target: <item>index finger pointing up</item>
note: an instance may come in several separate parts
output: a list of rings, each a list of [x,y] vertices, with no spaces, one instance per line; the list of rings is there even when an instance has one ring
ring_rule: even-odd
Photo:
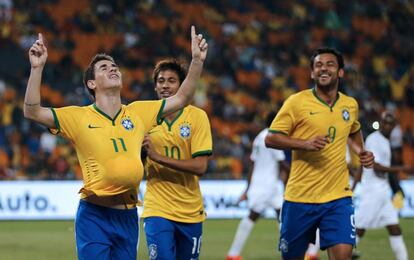
[[[191,28],[191,36],[192,38],[196,37],[195,28],[196,27],[192,25]]]
[[[42,33],[39,33],[38,36],[38,38],[41,44],[43,44],[43,37]]]

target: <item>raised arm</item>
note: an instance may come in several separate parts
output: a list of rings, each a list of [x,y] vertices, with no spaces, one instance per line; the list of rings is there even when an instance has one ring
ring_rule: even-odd
[[[186,106],[191,102],[195,92],[196,88],[196,84],[201,74],[203,66],[204,61],[207,55],[208,45],[206,41],[201,34],[196,35],[195,28],[194,26],[191,26],[191,40],[192,60],[186,77],[176,94],[166,99],[166,104],[163,111],[163,116],[170,114]]]
[[[40,86],[41,84],[42,72],[48,56],[47,49],[44,43],[42,34],[40,32],[38,38],[29,50],[29,56],[31,67],[30,77],[29,78],[25,95],[24,106],[24,117],[44,125],[50,128],[55,128],[54,120],[52,112],[49,108],[42,107],[41,104]]]

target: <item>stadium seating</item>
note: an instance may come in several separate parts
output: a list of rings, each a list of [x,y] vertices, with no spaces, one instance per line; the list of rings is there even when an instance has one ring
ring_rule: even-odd
[[[196,103],[209,113],[213,129],[215,149],[206,178],[243,178],[247,172],[247,162],[253,138],[264,125],[264,120],[268,110],[278,108],[290,94],[313,86],[309,76],[308,58],[314,49],[323,45],[335,46],[345,54],[347,74],[340,89],[358,99],[364,135],[372,131],[371,124],[385,108],[395,109],[404,133],[404,163],[414,166],[414,40],[407,31],[406,24],[413,20],[414,14],[405,5],[410,1],[383,1],[362,5],[356,0],[339,3],[328,1],[198,1],[194,2],[181,0],[149,1],[42,0],[38,1],[15,1],[10,17],[0,15],[0,55],[8,64],[0,67],[0,179],[80,179],[81,174],[74,152],[68,143],[59,138],[55,149],[50,155],[41,149],[33,155],[29,149],[46,130],[23,119],[22,104],[28,73],[27,49],[37,32],[43,32],[48,42],[49,57],[44,76],[42,95],[45,106],[60,106],[69,104],[84,105],[91,102],[82,84],[81,76],[91,57],[98,51],[113,55],[121,66],[125,84],[122,94],[125,101],[154,98],[151,75],[153,65],[162,58],[173,56],[185,62],[189,62],[189,28],[192,23],[208,38],[210,47],[201,84],[206,88]]]

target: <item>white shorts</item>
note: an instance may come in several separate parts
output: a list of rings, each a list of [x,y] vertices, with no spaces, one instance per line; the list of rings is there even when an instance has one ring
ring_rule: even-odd
[[[399,223],[398,216],[398,211],[393,207],[391,198],[390,193],[386,190],[379,190],[371,189],[369,190],[363,190],[361,193],[361,198],[360,203],[355,215],[355,224],[357,228],[364,229],[377,228],[384,227],[390,225],[394,225]]]
[[[248,199],[247,204],[249,209],[255,212],[259,213],[263,213],[264,210],[268,208],[279,209],[281,209],[283,202],[283,196],[281,196],[277,190],[278,189],[274,189],[269,192],[269,190],[258,191],[258,190],[252,191],[254,190],[248,192]]]

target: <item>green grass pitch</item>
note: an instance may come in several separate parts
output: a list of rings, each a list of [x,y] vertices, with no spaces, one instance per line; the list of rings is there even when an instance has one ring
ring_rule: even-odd
[[[76,259],[73,225],[73,221],[0,221],[0,260],[25,260]],[[229,248],[238,224],[240,220],[207,220],[203,227],[203,240],[200,259],[213,260],[218,259],[222,260],[225,259],[226,253]],[[275,221],[267,219],[265,220],[261,219],[254,228],[242,253],[243,259],[250,260],[280,259],[280,255],[276,250],[278,235],[277,225]],[[368,260],[394,259],[388,240],[388,235],[385,229],[369,230],[364,238],[361,242],[357,249],[363,252],[361,259]],[[405,241],[411,258],[414,258],[414,219],[401,219],[401,224],[403,231]],[[145,236],[141,231],[139,255],[137,259],[148,259],[146,245]],[[327,259],[325,252],[322,252],[322,259]]]

